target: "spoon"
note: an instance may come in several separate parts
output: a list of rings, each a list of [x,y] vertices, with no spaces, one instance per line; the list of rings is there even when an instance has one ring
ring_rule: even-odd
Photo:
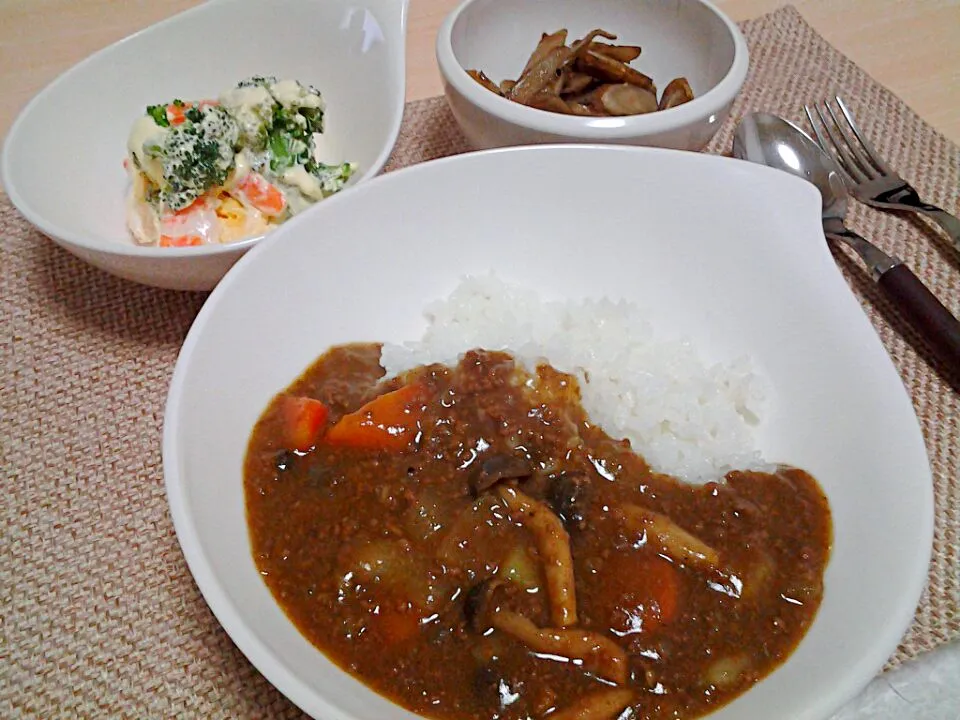
[[[900,259],[890,256],[844,225],[849,195],[835,162],[802,130],[782,118],[764,113],[753,113],[746,116],[737,127],[733,143],[733,156],[788,172],[812,183],[821,193],[824,234],[827,238],[844,243],[858,255],[870,270],[872,277],[902,315],[926,340],[951,375],[960,372],[960,323],[940,302]]]

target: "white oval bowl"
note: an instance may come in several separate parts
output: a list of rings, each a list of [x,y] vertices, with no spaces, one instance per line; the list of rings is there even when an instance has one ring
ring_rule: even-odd
[[[749,62],[747,45],[738,27],[714,5],[704,0],[592,0],[586,3],[579,0],[467,0],[446,17],[437,35],[436,53],[443,80],[445,93],[453,114],[471,145],[481,149],[514,145],[561,142],[604,142],[700,151],[714,135],[745,80]],[[675,108],[638,116],[603,118],[568,116],[527,107],[493,94],[467,75],[466,69],[483,70],[495,83],[507,78],[516,79],[543,32],[551,32],[565,26],[573,39],[599,26],[619,36],[616,42],[642,46],[642,56],[631,64],[654,79],[660,91],[673,77],[687,76],[694,92],[694,100]]]
[[[171,383],[164,422],[163,463],[171,514],[189,566],[211,609],[241,650],[269,680],[307,713],[326,720],[390,720],[413,717],[341,670],[300,635],[261,580],[251,555],[241,475],[250,430],[270,400],[332,344],[359,341],[399,342],[421,336],[424,305],[449,293],[465,274],[495,272],[508,282],[522,283],[548,299],[610,296],[647,306],[664,337],[690,336],[708,363],[749,353],[773,389],[756,436],[766,459],[794,464],[812,472],[828,495],[834,518],[835,540],[821,608],[807,636],[783,667],[712,717],[718,720],[824,719],[862,688],[883,665],[909,624],[925,581],[932,540],[932,482],[923,441],[910,400],[883,346],[835,265],[821,232],[819,195],[813,187],[782,172],[727,158],[655,149],[566,145],[490,151],[431,162],[382,177],[324,204],[323,209],[289,222],[237,264],[207,300],[184,344]],[[592,181],[578,184],[580,202],[601,212],[546,212],[570,192],[570,168]]]
[[[360,167],[351,187],[377,174],[386,162],[398,136],[404,104],[406,0],[212,0],[133,35],[97,53],[65,73],[35,97],[19,115],[5,142],[2,163],[3,183],[12,202],[25,217],[60,246],[98,268],[136,282],[178,290],[210,290],[237,259],[259,241],[259,236],[231,244],[181,248],[143,247],[132,242],[125,225],[125,197],[130,183],[122,166],[130,127],[146,106],[172,98],[214,97],[247,76],[259,74],[293,78],[318,87],[327,102],[323,148],[331,162],[352,160]]]

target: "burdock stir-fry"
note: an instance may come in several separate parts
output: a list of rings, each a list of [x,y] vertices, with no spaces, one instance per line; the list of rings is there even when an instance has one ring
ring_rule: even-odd
[[[609,437],[585,416],[576,380],[545,365],[529,374],[504,352],[470,351],[456,366],[430,365],[384,381],[378,345],[334,347],[270,405],[253,432],[245,468],[246,500],[255,561],[276,599],[304,635],[334,661],[379,692],[415,712],[438,718],[551,718],[555,720],[698,716],[729,701],[784,661],[806,632],[818,608],[831,537],[830,511],[816,481],[800,470],[784,468],[774,473],[732,472],[722,481],[694,487],[653,472],[627,442]]]
[[[563,114],[591,116],[622,116],[643,114],[678,106],[693,99],[693,92],[686,78],[678,77],[669,82],[658,99],[656,85],[652,79],[629,65],[641,55],[640,46],[614,45],[596,39],[616,40],[617,36],[600,29],[593,30],[584,37],[567,46],[567,29],[562,29],[552,33],[543,35],[518,78],[495,83],[483,71],[472,69],[467,72],[477,82],[500,96],[531,107]]]

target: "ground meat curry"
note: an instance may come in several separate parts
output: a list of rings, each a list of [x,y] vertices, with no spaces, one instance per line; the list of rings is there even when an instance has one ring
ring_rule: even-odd
[[[580,405],[577,380],[544,365],[529,374],[502,352],[470,351],[455,368],[432,364],[384,382],[377,344],[335,347],[273,401],[254,429],[245,466],[246,501],[254,559],[273,595],[302,633],[328,656],[378,692],[417,713],[436,718],[581,719],[697,717],[729,701],[783,662],[807,630],[819,605],[831,538],[830,510],[816,482],[801,470],[784,468],[775,473],[732,472],[721,482],[695,487],[653,472],[628,444],[594,427]]]

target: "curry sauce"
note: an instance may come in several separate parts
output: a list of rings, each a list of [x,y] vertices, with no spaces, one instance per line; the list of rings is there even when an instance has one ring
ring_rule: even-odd
[[[704,714],[733,699],[785,660],[808,630],[820,603],[831,540],[831,520],[826,498],[813,478],[799,469],[782,467],[773,472],[733,472],[721,481],[694,487],[653,471],[631,447],[594,426],[580,405],[577,381],[545,365],[530,374],[505,353],[471,350],[456,366],[430,365],[384,382],[376,344],[334,347],[270,404],[253,431],[244,468],[247,512],[255,562],[278,603],[309,641],[376,691],[412,711],[434,718],[689,718]]]

